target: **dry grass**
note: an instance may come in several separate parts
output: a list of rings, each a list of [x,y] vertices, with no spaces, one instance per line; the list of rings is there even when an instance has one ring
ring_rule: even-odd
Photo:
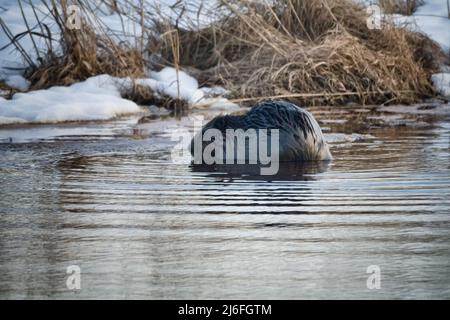
[[[118,44],[107,32],[99,32],[90,21],[83,21],[82,30],[70,30],[65,26],[67,2],[63,0],[58,7],[53,0],[43,0],[60,30],[62,54],[57,54],[53,51],[50,32],[45,25],[39,25],[39,34],[28,28],[29,37],[38,36],[48,41],[47,53],[37,52],[39,64],[35,63],[11,34],[11,41],[30,65],[26,75],[32,82],[32,89],[44,88],[54,85],[67,85],[87,78],[94,75],[107,73],[113,76],[139,78],[145,75],[145,67],[159,68],[168,64],[179,70],[186,66],[202,84],[220,84],[231,90],[235,98],[252,100],[270,96],[282,96],[307,104],[339,104],[351,101],[359,103],[409,103],[434,94],[430,79],[430,74],[437,70],[437,64],[442,58],[439,47],[423,36],[388,25],[381,30],[368,30],[366,25],[367,11],[350,0],[298,0],[244,1],[222,0],[223,5],[230,13],[206,28],[183,29],[180,24],[170,25],[166,18],[159,16],[142,1],[133,7],[140,25],[152,25],[152,30],[146,30],[146,34],[136,38],[135,45]],[[136,86],[132,91],[124,93],[126,97],[143,104],[158,103],[175,110],[186,108],[185,104],[176,99],[156,97],[150,89]],[[129,0],[110,0],[110,9],[120,11],[118,2],[132,4]],[[156,62],[147,60],[143,56],[159,56],[163,57]],[[87,6],[91,0],[77,0],[78,4]],[[385,6],[392,5],[400,1],[385,1]],[[184,12],[182,7],[179,19]],[[407,6],[408,11],[414,8]]]
[[[391,26],[371,31],[367,29],[365,9],[348,0],[278,0],[274,6],[241,1],[236,5],[225,0],[225,4],[234,14],[207,29],[196,32],[180,30],[181,64],[200,69],[196,75],[202,83],[221,84],[232,91],[237,98],[254,98],[272,96],[285,96],[311,104],[322,103],[344,103],[350,101],[361,103],[383,103],[389,101],[408,103],[413,102],[422,97],[434,95],[434,91],[429,79],[432,72],[437,69],[435,62],[440,53],[439,47],[431,41],[418,34]]]
[[[154,93],[148,86],[144,86],[136,84],[134,84],[131,89],[125,90],[122,92],[123,98],[136,102],[137,104],[144,105],[148,105],[155,104],[155,103],[158,99],[158,98]]]
[[[171,111],[174,115],[183,113],[189,109],[187,101],[179,99],[175,99],[168,96],[161,96],[153,92],[148,86],[143,86],[135,83],[131,89],[123,90],[122,93],[123,98],[133,101],[140,105],[156,105],[167,109]]]
[[[62,53],[57,55],[53,51],[53,49],[50,42],[44,57],[39,65],[30,65],[27,73],[27,77],[31,82],[31,89],[40,89],[55,85],[69,85],[95,75],[104,74],[108,74],[119,77],[140,77],[144,76],[145,63],[141,52],[137,48],[129,47],[123,44],[119,45],[105,33],[100,33],[93,28],[87,20],[83,20],[80,29],[69,29],[66,24],[67,16],[67,5],[66,1],[61,1],[61,7],[57,6],[53,0],[47,6],[49,13],[51,13],[59,29],[61,37],[61,45]]]
[[[109,42],[96,36],[88,27],[84,27],[83,31],[76,31],[71,34],[69,39],[64,41],[69,41],[74,44],[67,46],[63,55],[56,57],[51,57],[38,66],[30,68],[27,72],[27,78],[32,82],[31,89],[40,89],[55,85],[69,85],[96,75],[103,74],[107,74],[118,77],[144,77],[145,73],[143,72],[145,64],[140,52],[133,48],[108,46]]]
[[[54,51],[52,41],[47,41],[46,53],[40,52],[35,44],[34,47],[38,63],[36,63],[14,38],[12,34],[10,38],[12,42],[28,64],[25,75],[31,82],[30,90],[42,89],[57,85],[66,86],[100,74],[108,74],[115,77],[128,77],[132,79],[146,78],[148,68],[145,56],[149,54],[149,46],[146,42],[144,31],[140,36],[134,35],[135,43],[131,44],[114,39],[112,30],[102,29],[106,27],[98,20],[93,12],[98,9],[97,4],[94,0],[75,0],[70,2],[63,0],[58,4],[53,0],[42,0],[59,31],[61,52],[57,54]],[[123,97],[143,105],[155,104],[173,111],[174,113],[182,112],[188,108],[187,102],[180,99],[155,94],[150,87],[135,84],[130,88],[122,88]],[[177,69],[177,75],[180,69],[179,57],[180,53],[178,31],[166,23],[165,32],[160,35],[164,43],[171,46],[172,65]],[[23,14],[24,23],[28,30],[26,33],[30,36],[34,45],[37,41],[33,38],[42,37],[47,40],[56,38],[42,21],[38,21],[38,26],[42,33],[37,33],[30,28],[31,24]],[[67,24],[69,12],[68,10],[69,4],[75,4],[82,9],[83,13],[80,28],[69,28]],[[135,2],[125,0],[121,2],[138,13],[141,28],[145,25],[145,14],[144,1],[140,0],[140,6],[135,6]],[[125,14],[119,10],[118,0],[103,1],[110,10],[120,14]],[[31,1],[29,5],[35,10],[35,6]],[[125,29],[123,25],[123,35],[125,35]],[[4,29],[8,30],[8,27],[3,25]]]

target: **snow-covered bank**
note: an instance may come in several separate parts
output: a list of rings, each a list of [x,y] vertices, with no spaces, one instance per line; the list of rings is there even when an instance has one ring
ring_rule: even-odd
[[[110,53],[105,60],[110,61],[114,68],[95,68],[95,64],[89,62],[89,57],[96,57],[96,48],[87,54],[77,58],[75,65],[87,65],[89,71],[78,72],[67,81],[41,76],[43,80],[52,80],[46,86],[58,83],[72,83],[73,79],[85,79],[89,75],[107,73],[121,77],[131,75],[144,78],[135,80],[105,76],[91,78],[77,85],[65,88],[56,87],[45,90],[33,92],[28,95],[18,94],[10,101],[0,99],[0,123],[30,122],[34,123],[79,120],[108,119],[123,113],[139,112],[139,107],[134,103],[120,98],[126,96],[132,99],[151,103],[167,96],[184,100],[191,106],[202,106],[214,108],[222,108],[226,105],[231,107],[235,106],[222,98],[225,94],[206,88],[200,88],[197,80],[183,72],[178,73],[172,68],[166,68],[160,71],[149,71],[147,75],[142,72],[144,63],[140,63],[136,68],[126,67],[133,64],[118,64],[115,52]],[[430,96],[435,94],[430,85],[430,70],[407,68],[402,72],[390,72],[392,66],[403,66],[399,59],[394,59],[384,67],[379,66],[379,61],[383,63],[393,57],[401,57],[406,46],[400,47],[394,51],[386,50],[385,56],[370,47],[356,42],[352,39],[344,37],[347,42],[364,52],[359,55],[361,63],[344,59],[323,64],[321,55],[312,50],[309,56],[282,54],[282,59],[276,58],[278,51],[302,52],[304,48],[294,41],[286,40],[286,47],[291,46],[292,50],[275,50],[261,55],[262,59],[250,59],[255,64],[238,63],[237,57],[242,57],[241,52],[227,56],[228,49],[222,52],[219,45],[208,47],[204,54],[199,54],[198,50],[186,53],[190,50],[181,50],[180,53],[187,57],[191,55],[206,61],[212,56],[223,57],[217,61],[226,61],[230,66],[223,69],[217,79],[225,79],[236,95],[247,96],[260,96],[266,93],[274,94],[295,92],[308,93],[313,91],[326,92],[360,90],[359,85],[367,83],[371,88],[384,81],[386,85],[379,88],[389,88],[393,92],[399,92],[405,88],[411,88],[411,91],[418,94],[413,97],[418,100],[420,96]],[[135,16],[137,10],[112,10],[101,2],[103,7],[95,18],[102,22],[107,30],[106,34],[112,38],[131,47],[135,46],[139,50],[139,62],[144,61],[152,68],[159,68],[161,64],[167,64],[176,50],[170,53],[170,48],[162,49],[157,45],[165,47],[150,35],[158,31],[161,39],[167,34],[171,34],[155,28],[155,23],[151,23],[154,12],[147,12],[149,16],[142,22],[144,30],[140,24],[136,25],[140,18]],[[22,62],[19,54],[14,50],[12,45],[6,46],[12,35],[17,35],[17,41],[23,45],[25,51],[30,55],[32,60],[36,62],[34,46],[29,35],[25,31],[21,10],[16,0],[4,0],[0,6],[0,15],[2,19],[12,30],[10,35],[0,34],[0,69],[0,80],[2,69],[11,72],[17,71],[8,68],[27,64]],[[41,16],[40,7],[36,7],[38,18],[34,17],[34,13],[24,1],[24,15],[30,18],[31,27],[35,32],[39,32],[39,26],[38,21],[42,19],[49,27],[52,33],[55,29],[55,52],[58,56],[58,28],[54,29],[51,19]],[[7,85],[1,87],[9,90],[8,85],[26,92],[29,83],[22,76],[8,73],[3,80]],[[350,46],[343,45],[335,39],[324,49],[330,52],[322,57],[333,56],[335,48],[350,48],[347,50],[337,51],[336,58],[352,56],[354,52]],[[149,87],[154,94],[140,100],[130,94],[123,92],[124,88],[129,90],[133,84]],[[450,83],[445,75],[441,77],[437,75],[432,79],[441,94],[447,94],[450,90]],[[432,30],[430,36],[438,35],[439,40],[444,49],[446,35],[450,28],[440,24]],[[167,16],[173,14],[166,6],[197,2],[196,0],[164,0],[161,4],[162,12],[167,9]],[[355,16],[358,20],[364,22],[358,24],[358,34],[372,31],[364,26],[365,13],[356,7]],[[438,2],[429,0],[417,10],[416,15],[421,18],[430,7]],[[421,67],[415,55],[409,53],[406,60],[408,65]],[[181,36],[181,48],[191,48],[192,38]],[[318,67],[310,68],[309,64],[295,63],[301,61],[313,61],[315,66],[326,66],[328,71],[318,71]],[[45,41],[35,44],[45,57]],[[239,92],[237,88],[245,88],[247,84],[254,84],[252,90]],[[135,1],[145,6],[157,3],[155,0],[144,1]],[[441,1],[438,13],[442,15],[445,11],[445,1]],[[401,23],[414,17],[393,16]],[[349,70],[359,70],[354,73],[355,81],[349,81]],[[59,67],[55,69],[69,70],[74,64],[67,63],[64,67]],[[285,36],[274,33],[273,41],[276,42]],[[203,70],[197,63],[181,62],[185,64]],[[343,2],[342,12],[353,4],[350,2]],[[383,103],[386,95],[382,95],[378,100],[374,99],[374,103]],[[124,0],[118,0],[119,6],[132,3]],[[314,6],[320,5],[315,10],[321,10],[320,2],[308,2]],[[303,76],[300,70],[310,70],[314,72]],[[283,9],[282,2],[267,1],[268,5],[273,2]],[[277,90],[272,91],[270,85],[276,81]],[[326,25],[331,16],[321,21],[321,25]],[[256,48],[254,52],[259,52],[259,41],[255,40]],[[253,37],[255,33],[248,28],[248,37]],[[209,20],[197,17],[199,21],[197,25]],[[398,48],[395,44],[399,39],[390,42],[393,48]],[[276,76],[270,75],[277,67],[279,71]],[[264,77],[257,73],[257,70],[269,70],[263,72]],[[311,85],[303,86],[311,79],[315,79]],[[141,47],[137,38],[143,34]],[[40,73],[31,78],[34,84]],[[210,96],[219,97],[214,101],[209,100]],[[403,100],[399,99],[400,103],[413,98],[408,97]],[[65,45],[76,47],[71,41]],[[245,80],[229,82],[233,78]],[[211,39],[216,39],[215,33],[211,33]],[[97,15],[96,9],[88,14]],[[42,41],[42,37],[36,36],[35,40]],[[111,42],[98,48],[109,47]],[[134,57],[126,52],[124,57]],[[135,73],[121,71],[139,70]],[[243,38],[238,33],[234,38]],[[301,18],[307,20],[309,14]],[[91,27],[96,31],[96,23]],[[268,32],[274,28],[267,26]],[[371,59],[371,51],[376,58]],[[347,83],[351,83],[351,88],[347,88]],[[417,24],[418,32],[422,26]],[[158,54],[162,55],[160,60],[157,59]],[[445,18],[445,25],[450,21]],[[330,79],[335,74],[336,80]],[[100,78],[104,83],[98,84]],[[254,78],[246,79],[253,74]],[[402,84],[405,78],[407,85]],[[210,75],[210,79],[214,79],[214,75]],[[92,97],[95,93],[100,97]],[[77,38],[76,43],[82,43]],[[162,52],[168,52],[167,57]],[[270,66],[270,69],[260,69]],[[131,93],[141,93],[136,90]],[[284,61],[289,63],[283,66]],[[293,72],[287,69],[292,67]],[[426,88],[423,93],[421,88]],[[330,80],[324,82],[324,78]],[[258,78],[263,81],[257,82]],[[260,25],[265,21],[261,20]],[[443,69],[443,73],[448,72]],[[295,81],[295,85],[290,84]]]
[[[140,112],[140,108],[134,102],[121,98],[134,84],[149,87],[156,98],[163,97],[179,98],[192,106],[212,106],[216,108],[227,109],[237,106],[220,97],[227,93],[224,89],[214,92],[215,88],[200,88],[196,79],[181,71],[179,72],[172,68],[165,68],[158,72],[149,70],[147,78],[141,79],[117,78],[107,75],[97,76],[68,87],[58,87],[26,93],[16,93],[10,101],[0,97],[0,124],[23,123],[48,123],[66,121],[95,120],[106,120],[122,114]],[[57,55],[60,50],[60,29],[50,16],[44,3],[38,2],[33,3],[34,9],[29,3],[23,2],[21,8],[17,0],[4,0],[0,5],[0,17],[7,28],[0,32],[0,80],[10,87],[26,92],[31,84],[22,75],[25,67],[38,61],[38,55],[45,56],[47,49],[46,39],[37,35],[40,31],[39,22],[44,23],[52,35],[52,48]],[[94,28],[98,28],[100,33],[106,30],[113,40],[125,45],[133,46],[142,33],[142,26],[136,8],[129,7],[131,2],[118,0],[116,12],[102,2],[90,14],[84,16]],[[215,2],[202,7],[202,12],[199,16],[195,9],[199,7],[201,2],[193,0],[171,0],[159,1],[151,0],[142,3],[148,10],[149,14],[162,15],[169,20],[174,19],[187,8],[184,17],[191,16],[196,23],[193,28],[210,23],[216,14],[212,14]],[[11,41],[11,37],[17,36],[15,42],[20,45],[31,60],[26,62]],[[30,27],[35,33],[34,42],[27,32],[23,14]],[[144,26],[148,32],[152,32],[151,19],[147,19]],[[2,91],[5,97],[7,91]]]
[[[434,85],[442,96],[450,98],[450,72],[446,73],[438,73],[433,75],[432,78],[433,85]]]
[[[106,75],[92,77],[82,82],[66,87],[57,86],[44,90],[31,91],[27,93],[16,93],[11,100],[0,98],[0,124],[25,123],[47,123],[69,121],[96,120],[107,120],[123,114],[137,113],[143,111],[136,103],[120,97],[125,93],[130,91],[134,84],[149,87],[156,96],[162,97],[167,96],[174,99],[179,98],[185,101],[192,106],[197,105],[201,106],[208,105],[212,108],[225,109],[232,109],[238,107],[223,98],[211,98],[216,90],[221,94],[226,92],[221,88],[199,88],[197,80],[182,71],[177,72],[174,68],[167,67],[158,72],[150,72],[150,78],[144,79],[117,78]]]
[[[408,16],[397,14],[382,14],[382,18],[392,20],[397,25],[406,27],[414,31],[422,33],[426,35],[440,45],[444,52],[448,53],[450,49],[450,20],[448,16],[447,0],[423,0],[418,6],[412,15]],[[377,5],[381,2],[378,0],[353,0],[365,6],[373,5]]]
[[[448,17],[447,4],[446,0],[425,0],[416,10],[411,16],[393,15],[393,17],[397,24],[407,24],[412,30],[426,34],[430,38],[439,44],[446,53],[449,53],[450,47],[450,20]]]
[[[106,120],[124,114],[135,113],[141,111],[140,107],[131,101],[121,98],[119,89],[113,78],[106,75],[91,78],[83,82],[77,83],[67,87],[55,87],[45,90],[38,90],[25,93],[18,93],[13,96],[12,100],[6,100],[0,97],[0,124],[25,123],[43,123],[69,121],[92,120]]]
[[[199,102],[204,98],[204,94],[202,90],[199,90],[199,86],[197,80],[181,70],[177,72],[174,68],[167,67],[158,72],[150,71],[150,79],[141,79],[135,80],[136,84],[150,87],[155,92],[160,95],[165,95],[175,99],[178,98],[186,101],[190,104],[193,105]]]
[[[21,91],[25,91],[29,89],[30,85],[30,82],[21,75],[10,75],[5,79],[5,83],[12,88],[13,88],[17,89]]]
[[[396,25],[408,28],[413,31],[421,33],[425,35],[439,44],[445,54],[450,55],[450,19],[448,16],[447,0],[425,0],[419,5],[411,16],[406,16],[398,14],[382,15],[382,18],[391,21]],[[445,65],[442,72],[432,76],[432,82],[438,92],[445,97],[450,98],[450,73]],[[375,4],[379,4],[379,0],[353,0],[366,6]]]
[[[416,10],[412,16],[393,15],[393,18],[396,24],[401,25],[405,25],[415,31],[422,33],[426,35],[440,45],[442,49],[447,55],[450,54],[450,20],[448,17],[448,10],[446,0],[425,0]],[[432,76],[432,82],[438,92],[445,97],[450,98],[450,72],[439,73]]]

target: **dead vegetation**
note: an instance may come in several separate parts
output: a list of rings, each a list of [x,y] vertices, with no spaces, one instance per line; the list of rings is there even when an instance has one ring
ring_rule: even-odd
[[[0,81],[0,98],[3,98],[10,99],[16,92],[17,94],[18,90],[11,87],[3,81]]]
[[[46,52],[38,65],[31,65],[26,74],[31,83],[31,89],[37,89],[46,88],[53,85],[68,85],[88,78],[94,75],[107,74],[118,77],[129,77],[136,78],[145,76],[145,63],[141,52],[137,49],[123,44],[119,44],[106,33],[99,33],[87,20],[81,20],[80,28],[69,28],[67,24],[68,16],[68,1],[62,1],[59,7],[53,0],[48,3],[44,1],[58,28],[61,38],[60,42],[61,52],[57,55],[50,41]],[[50,33],[49,37],[54,38]]]
[[[144,18],[150,19],[152,24],[156,22],[153,16],[149,17],[143,17],[144,1],[140,2],[141,6],[135,6],[134,2],[126,0],[121,1],[111,0],[101,2],[101,9],[97,0],[64,0],[57,2],[53,0],[40,0],[46,10],[46,14],[57,27],[52,32],[48,26],[48,21],[44,22],[37,18],[37,12],[43,8],[38,8],[36,3],[18,0],[22,15],[23,21],[28,31],[15,36],[0,17],[0,26],[9,38],[13,47],[20,53],[27,66],[24,75],[31,83],[30,90],[46,89],[52,86],[66,86],[86,79],[93,76],[105,74],[120,78],[140,79],[148,77],[148,61],[144,58],[150,54],[151,43],[145,43],[148,39],[145,28],[141,35],[127,33],[122,23],[122,32],[110,29],[93,13],[105,9],[112,13],[116,13],[120,15],[131,14],[135,16],[141,16],[140,24],[144,25]],[[131,100],[142,105],[148,105],[155,104],[175,112],[184,112],[188,107],[188,102],[156,93],[148,86],[144,86],[135,83],[131,86],[126,86],[120,89],[124,98]],[[179,52],[178,35],[177,31],[167,24],[164,30],[166,37],[161,37],[159,47],[163,44],[172,44],[171,57],[175,60],[175,64],[168,63],[179,70],[178,56]],[[80,10],[80,25],[72,29],[68,23],[71,18],[70,5],[76,5]],[[28,52],[21,45],[19,40],[24,37],[30,37],[33,45],[34,52]],[[1,89],[8,92],[7,98],[11,98],[16,91],[5,84],[0,82]],[[34,17],[26,16],[23,7],[28,4],[34,12]],[[131,11],[125,12],[119,7],[119,2],[126,5]],[[131,41],[123,41],[124,36],[131,37]],[[45,46],[38,46],[37,43],[44,41]]]
[[[411,103],[422,97],[434,95],[429,75],[437,69],[436,62],[441,53],[437,45],[421,35],[388,25],[380,30],[368,30],[366,24],[367,16],[364,9],[349,0],[278,0],[273,7],[268,3],[256,5],[252,2],[224,3],[234,14],[206,29],[196,32],[180,30],[181,63],[199,69],[196,75],[204,84],[221,84],[231,90],[236,98],[285,97],[307,103],[343,103],[351,101],[359,103],[381,103],[392,102]]]
[[[83,20],[82,28],[77,30],[68,29],[65,23],[67,16],[67,1],[62,0],[60,6],[53,0],[42,0],[58,26],[61,36],[61,52],[55,53],[50,39],[54,38],[44,23],[36,29],[27,28],[29,36],[43,38],[48,44],[46,52],[41,52],[36,48],[39,59],[37,64],[24,52],[24,60],[30,60],[26,76],[32,82],[31,89],[45,88],[54,85],[67,85],[95,75],[107,73],[114,76],[137,78],[145,77],[147,68],[158,68],[169,64],[177,69],[186,68],[203,84],[220,84],[231,90],[233,97],[242,101],[251,101],[266,98],[281,97],[308,104],[338,104],[353,102],[366,104],[385,103],[410,103],[435,94],[429,78],[437,69],[437,63],[442,57],[439,47],[430,40],[418,34],[388,25],[379,30],[368,30],[366,23],[367,15],[365,9],[350,0],[303,0],[241,1],[221,0],[222,6],[228,13],[205,28],[186,28],[189,23],[180,24],[184,10],[173,24],[150,8],[133,5],[131,0],[109,1],[111,10],[124,14],[119,4],[127,3],[136,12],[141,26],[151,26],[152,30],[147,29],[132,45],[116,41],[108,30],[100,31],[92,26],[92,21]],[[156,103],[175,108],[185,108],[180,101],[156,96],[148,87],[134,86],[133,90],[123,94],[128,98],[143,104]],[[90,0],[78,0],[85,10],[92,10],[88,5]],[[11,40],[21,53],[21,47],[11,34]],[[385,6],[396,1],[385,1]],[[157,62],[151,57],[158,57]]]

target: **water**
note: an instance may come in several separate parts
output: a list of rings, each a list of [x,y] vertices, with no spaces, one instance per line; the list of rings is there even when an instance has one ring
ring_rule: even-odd
[[[390,298],[450,298],[450,124],[446,118],[435,119],[426,125],[413,127],[365,126],[363,121],[328,121],[330,110],[315,110],[326,132],[335,160],[329,164],[311,165],[284,165],[277,176],[268,178],[255,175],[240,168],[211,168],[172,164],[168,161],[174,142],[170,141],[167,126],[185,125],[174,120],[136,124],[136,119],[126,119],[114,122],[9,128],[0,129],[0,298],[238,298],[298,299],[303,298],[359,299]],[[81,267],[81,290],[68,291],[66,270],[71,264]],[[367,268],[374,265],[381,269],[381,289],[367,289]],[[335,111],[333,118],[347,113]],[[363,135],[350,135],[354,131]]]

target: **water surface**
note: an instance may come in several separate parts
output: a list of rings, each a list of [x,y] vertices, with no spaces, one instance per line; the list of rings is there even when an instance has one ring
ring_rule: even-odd
[[[450,123],[444,116],[419,126],[366,126],[356,119],[336,121],[336,114],[348,113],[317,109],[314,113],[320,118],[335,160],[329,164],[283,165],[277,176],[263,177],[241,168],[194,167],[170,162],[170,153],[175,142],[170,140],[170,128],[186,124],[175,119],[136,124],[136,119],[97,123],[0,128],[0,298],[134,298],[163,299],[181,298],[269,298],[273,299],[328,298],[334,299],[349,298],[367,299],[382,298],[450,298]],[[66,288],[66,267],[77,264],[81,269],[81,290],[71,291]],[[381,290],[367,289],[367,268],[373,264],[381,268]]]

